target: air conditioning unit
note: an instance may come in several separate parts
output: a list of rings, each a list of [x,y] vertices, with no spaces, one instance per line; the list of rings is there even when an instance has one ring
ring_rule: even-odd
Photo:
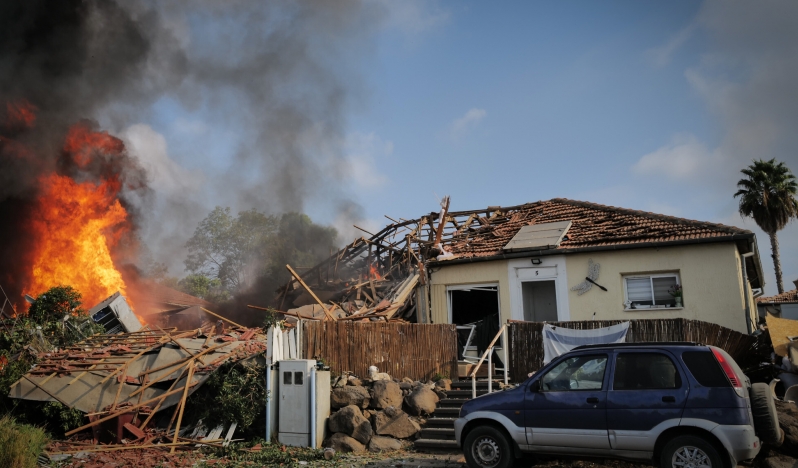
[[[330,413],[330,371],[316,371],[316,360],[284,360],[279,362],[278,369],[279,394],[278,407],[278,440],[282,445],[320,448],[325,434],[326,422]]]

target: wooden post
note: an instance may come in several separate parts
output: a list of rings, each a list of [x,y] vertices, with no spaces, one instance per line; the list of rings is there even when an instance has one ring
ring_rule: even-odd
[[[173,444],[175,444],[178,442],[178,436],[181,424],[187,398],[189,386],[193,377],[194,369],[194,363],[193,361],[189,364],[188,375],[183,396],[182,396],[180,404],[180,410],[175,430],[175,434]],[[176,448],[174,445],[170,451],[170,453],[174,453]]]
[[[325,313],[329,320],[336,321],[336,319],[330,312],[325,305],[315,294],[310,288],[292,268],[287,263],[286,267],[292,275],[303,287],[312,297],[323,309]]]

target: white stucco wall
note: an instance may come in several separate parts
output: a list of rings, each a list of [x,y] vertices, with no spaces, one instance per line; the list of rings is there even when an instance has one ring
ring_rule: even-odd
[[[601,320],[654,318],[684,318],[715,323],[747,334],[739,255],[735,244],[730,243],[705,244],[576,254],[567,257],[568,283],[570,287],[584,280],[589,257],[601,264],[600,275],[597,282],[607,288],[607,293],[595,287],[579,297],[576,292],[569,291],[571,320],[590,320],[596,311],[595,318]],[[657,309],[627,311],[624,307],[623,275],[664,273],[678,272],[683,290],[683,308]],[[757,310],[751,301],[753,314]]]
[[[533,265],[530,258],[435,266],[430,272],[431,296],[431,315],[433,323],[448,323],[447,286],[495,283],[499,288],[500,316],[503,323],[510,319],[523,320],[523,310],[520,290],[521,282],[536,279],[552,279],[556,281],[559,320],[589,320],[593,318],[600,320],[655,318],[685,318],[715,323],[747,334],[739,254],[734,243],[723,243],[622,250],[539,257],[541,264]],[[678,272],[684,292],[684,308],[655,309],[628,311],[624,309],[623,275],[663,273]],[[607,288],[607,292],[595,287],[581,296],[569,289],[585,279],[589,258],[601,264],[600,274],[597,282]],[[749,294],[751,317],[756,315],[756,308],[751,294]]]

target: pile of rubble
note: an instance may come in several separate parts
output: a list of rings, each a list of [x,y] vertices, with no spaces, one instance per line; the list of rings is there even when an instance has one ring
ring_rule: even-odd
[[[95,451],[135,446],[151,446],[157,442],[165,442],[173,448],[192,445],[201,441],[180,431],[187,397],[199,388],[222,364],[251,358],[266,350],[266,338],[260,329],[237,327],[226,329],[222,320],[206,328],[180,332],[175,329],[142,330],[132,333],[94,335],[74,345],[38,355],[37,364],[11,387],[10,397],[38,401],[56,401],[85,413],[89,420],[88,424],[67,432],[66,437],[78,433],[79,440],[70,443],[81,445],[80,434],[91,428],[90,444]],[[153,428],[151,422],[158,412],[174,406],[175,410],[165,430]],[[204,437],[204,443],[221,442]],[[86,448],[72,447],[80,452]]]
[[[403,441],[414,439],[426,422],[425,418],[434,412],[439,400],[446,397],[446,391],[451,390],[451,380],[443,379],[433,382],[421,382],[406,378],[401,380],[391,378],[386,373],[377,373],[376,369],[367,379],[362,380],[354,376],[345,374],[334,380],[331,392],[331,408],[336,411],[332,413],[328,421],[328,428],[331,435],[324,445],[332,448],[339,452],[377,452],[398,450],[404,447]]]

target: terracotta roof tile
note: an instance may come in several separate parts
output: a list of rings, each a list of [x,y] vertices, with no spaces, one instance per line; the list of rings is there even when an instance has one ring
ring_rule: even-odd
[[[773,296],[765,297],[761,297],[757,298],[757,304],[770,304],[793,303],[798,303],[798,289],[794,290],[786,291],[783,293]]]
[[[752,231],[724,225],[692,220],[653,213],[565,199],[554,199],[519,206],[504,211],[500,208],[484,224],[475,220],[468,226],[461,225],[444,243],[456,257],[482,257],[500,254],[502,249],[523,226],[528,225],[570,220],[572,224],[558,248],[562,250],[579,248],[700,239],[746,234]]]

